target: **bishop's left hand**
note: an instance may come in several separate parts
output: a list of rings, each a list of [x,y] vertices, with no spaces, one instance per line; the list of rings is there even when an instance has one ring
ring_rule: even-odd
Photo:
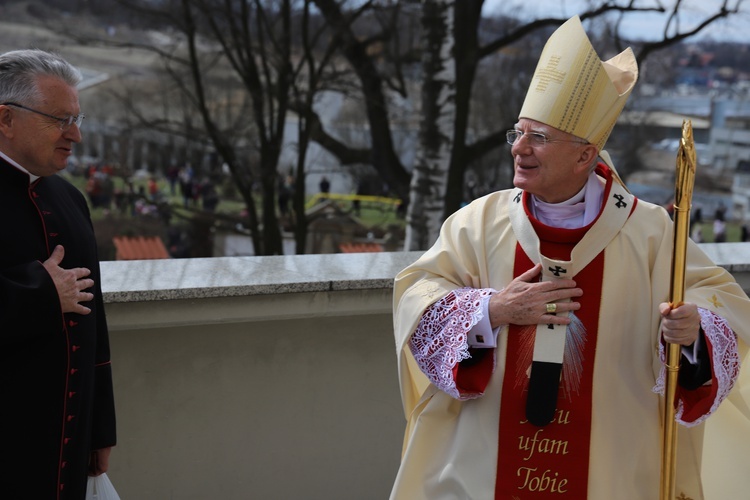
[[[698,339],[701,319],[697,305],[690,303],[684,303],[678,307],[672,308],[669,303],[664,302],[659,305],[659,310],[662,317],[661,330],[664,340],[669,343],[687,346],[691,345]]]

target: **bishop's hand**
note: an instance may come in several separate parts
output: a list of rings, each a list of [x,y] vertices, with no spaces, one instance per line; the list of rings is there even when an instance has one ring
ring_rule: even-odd
[[[683,303],[679,307],[673,308],[667,302],[659,304],[659,310],[662,317],[661,330],[664,340],[669,343],[690,346],[698,339],[700,326],[700,315],[696,304],[688,303]]]
[[[490,323],[493,328],[506,324],[526,325],[547,324],[570,324],[570,319],[564,316],[559,316],[555,313],[579,310],[581,303],[567,300],[579,297],[583,294],[582,289],[577,287],[575,281],[570,279],[563,279],[548,281],[539,281],[542,267],[538,264],[521,274],[500,291],[491,297],[489,304]]]

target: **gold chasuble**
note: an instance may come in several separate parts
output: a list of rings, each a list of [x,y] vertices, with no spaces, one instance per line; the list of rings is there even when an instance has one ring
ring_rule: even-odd
[[[663,208],[634,198],[613,181],[608,167],[600,165],[597,172],[606,184],[601,213],[591,225],[577,230],[553,229],[531,219],[519,189],[496,192],[476,200],[447,219],[434,246],[396,277],[394,292],[394,325],[402,398],[407,423],[402,459],[390,498],[396,500],[574,499],[653,500],[659,491],[662,398],[653,391],[661,371],[658,303],[668,300],[672,241],[671,221]],[[574,313],[563,343],[552,340],[548,356],[562,346],[562,373],[554,417],[548,425],[536,426],[526,421],[527,388],[536,351],[537,327],[502,326],[495,349],[469,349],[471,357],[454,365],[455,386],[470,396],[455,398],[437,387],[421,370],[408,344],[427,308],[460,289],[501,289],[537,262],[544,263],[544,279],[554,279],[559,265],[583,290],[580,309]],[[679,394],[692,427],[679,426],[677,461],[677,496],[685,500],[744,498],[750,473],[750,406],[748,370],[723,370],[720,346],[710,345],[714,374],[712,386]],[[734,331],[741,360],[747,355],[750,300],[727,272],[715,266],[693,242],[689,242],[685,298]],[[720,407],[714,397],[723,387],[729,392]]]

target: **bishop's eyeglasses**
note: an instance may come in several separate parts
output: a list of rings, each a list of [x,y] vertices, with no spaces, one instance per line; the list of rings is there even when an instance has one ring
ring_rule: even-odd
[[[535,146],[543,146],[549,143],[562,142],[566,142],[583,144],[587,144],[588,142],[582,139],[571,140],[561,139],[552,139],[540,132],[525,132],[520,130],[512,129],[506,131],[506,139],[509,145],[513,145],[525,135],[530,145]]]
[[[33,109],[29,107],[11,102],[6,102],[1,105],[13,106],[48,118],[55,121],[59,124],[59,128],[63,131],[69,130],[74,123],[78,127],[80,127],[85,116],[82,112],[77,115],[70,115],[66,117],[59,117]]]

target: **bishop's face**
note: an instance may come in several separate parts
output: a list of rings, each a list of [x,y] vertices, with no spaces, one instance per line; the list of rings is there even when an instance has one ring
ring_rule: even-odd
[[[548,203],[558,203],[569,199],[582,189],[589,175],[591,165],[596,156],[596,147],[573,135],[533,120],[521,118],[515,127],[516,131],[523,134],[518,137],[512,145],[511,150],[514,160],[514,185],[536,196],[541,200]]]
[[[42,177],[52,175],[64,169],[72,152],[73,144],[81,141],[80,128],[73,122],[66,130],[62,129],[60,121],[53,118],[74,116],[80,113],[77,90],[58,78],[49,76],[39,76],[36,83],[43,98],[36,103],[18,103],[36,111],[14,106],[5,106],[0,116],[6,141],[6,154],[31,173]],[[38,112],[53,116],[44,116]]]

